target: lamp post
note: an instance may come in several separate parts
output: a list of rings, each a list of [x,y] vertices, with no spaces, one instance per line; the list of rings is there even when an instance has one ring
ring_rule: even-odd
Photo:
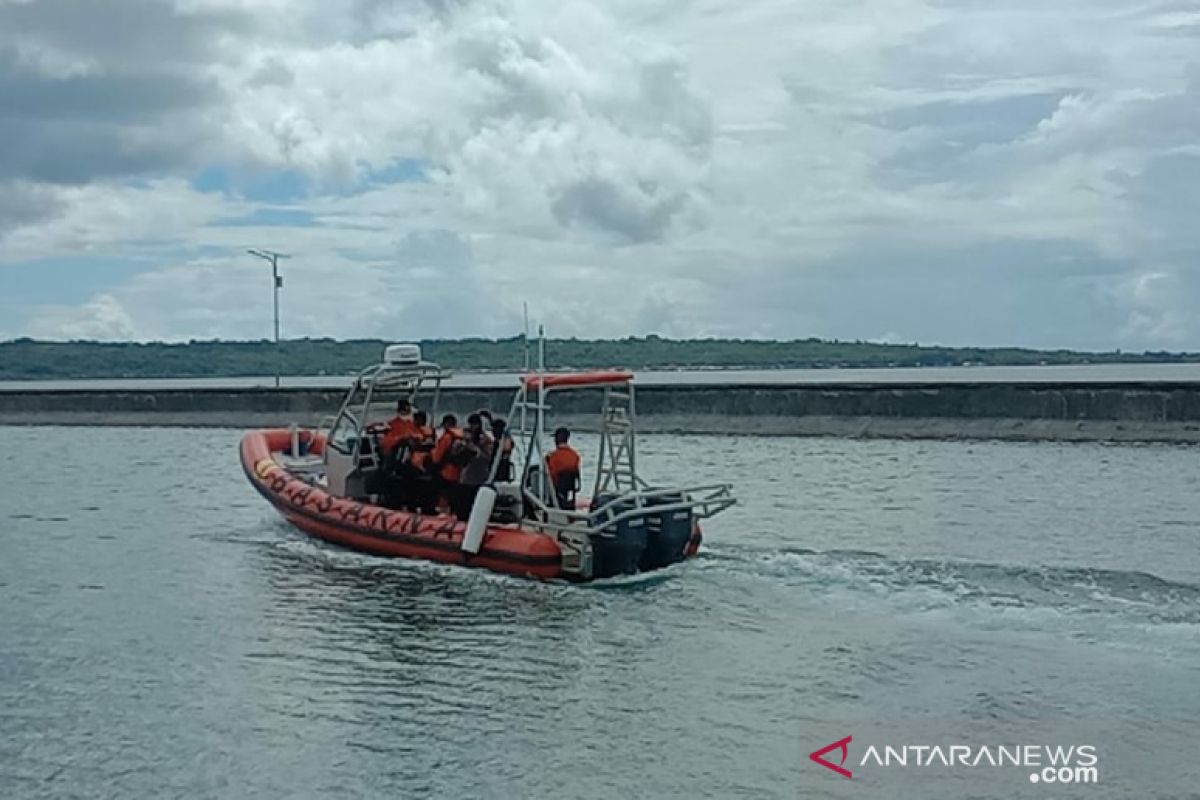
[[[275,387],[279,388],[281,384],[281,362],[279,310],[279,291],[282,287],[282,280],[278,270],[278,260],[288,257],[284,254],[260,249],[248,249],[247,252],[252,255],[263,259],[271,263],[273,282],[274,339],[276,368],[275,373]]]

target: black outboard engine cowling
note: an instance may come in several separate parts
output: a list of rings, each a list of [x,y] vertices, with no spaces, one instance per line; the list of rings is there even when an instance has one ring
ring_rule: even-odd
[[[645,515],[637,515],[609,525],[603,525],[599,531],[590,535],[593,552],[593,578],[601,578],[637,573],[647,545],[647,529]],[[613,505],[608,512],[614,517],[636,507],[631,500]],[[600,495],[592,501],[591,511],[616,500],[616,495]]]
[[[684,560],[687,547],[692,535],[693,527],[691,508],[656,511],[654,507],[682,502],[685,498],[682,494],[651,497],[647,499],[646,518],[647,545],[639,561],[639,570],[644,571],[659,569]]]

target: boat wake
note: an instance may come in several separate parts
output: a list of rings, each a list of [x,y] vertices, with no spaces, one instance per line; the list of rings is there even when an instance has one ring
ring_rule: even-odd
[[[869,551],[843,550],[820,551],[801,549],[770,550],[741,546],[714,546],[700,552],[701,569],[732,570],[788,584],[799,584],[819,592],[845,590],[892,600],[922,610],[972,605],[997,610],[1048,611],[1075,616],[1117,617],[1124,621],[1163,625],[1200,625],[1200,585],[1171,581],[1143,572],[1068,566],[1035,566],[928,559],[900,559]]]
[[[1104,628],[1134,626],[1162,633],[1183,630],[1190,638],[1200,626],[1200,585],[1170,580],[1146,572],[1073,566],[1042,566],[933,559],[903,559],[871,551],[851,550],[776,549],[720,543],[704,547],[693,564],[681,564],[651,573],[602,580],[583,587],[559,581],[526,583],[504,576],[406,559],[379,559],[311,540],[277,523],[261,544],[277,558],[289,562],[285,571],[291,575],[298,561],[306,563],[305,571],[401,587],[415,581],[428,590],[431,582],[447,592],[497,592],[509,596],[520,585],[523,593],[544,597],[546,592],[581,602],[592,592],[609,597],[656,592],[671,585],[684,591],[693,583],[736,591],[748,582],[762,585],[751,592],[756,607],[767,601],[761,591],[779,591],[824,608],[877,611],[880,605],[901,613],[927,615],[968,613],[972,627],[1063,631],[1066,635],[1087,637]]]

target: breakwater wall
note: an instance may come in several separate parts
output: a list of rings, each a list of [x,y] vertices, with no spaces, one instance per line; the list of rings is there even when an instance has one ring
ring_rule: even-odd
[[[688,385],[643,387],[637,391],[639,429],[646,432],[726,433],[869,437],[1200,442],[1200,383],[1112,384],[966,384]],[[283,426],[293,421],[312,426],[338,409],[343,396],[341,389],[244,389],[0,391],[0,425],[124,425],[129,426],[252,427]],[[591,390],[551,394],[555,421],[583,430],[594,427],[599,394]],[[513,396],[510,388],[442,390],[441,409],[464,413],[484,406],[505,413]]]

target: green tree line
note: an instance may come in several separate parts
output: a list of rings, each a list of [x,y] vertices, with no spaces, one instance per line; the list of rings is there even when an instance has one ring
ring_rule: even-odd
[[[547,363],[554,368],[767,368],[896,367],[974,365],[1052,365],[1143,362],[1200,362],[1200,354],[1159,352],[1131,353],[1005,348],[962,348],[811,339],[788,341],[724,339],[675,340],[651,336],[615,340],[551,339],[546,342]],[[19,339],[0,343],[0,380],[29,380],[105,378],[232,377],[271,375],[278,366],[285,375],[339,375],[352,373],[380,359],[384,340],[295,339],[283,341],[278,349],[269,341],[111,342],[76,341],[54,342]],[[425,357],[454,370],[517,370],[524,360],[521,337],[502,339],[433,340],[421,342]]]

